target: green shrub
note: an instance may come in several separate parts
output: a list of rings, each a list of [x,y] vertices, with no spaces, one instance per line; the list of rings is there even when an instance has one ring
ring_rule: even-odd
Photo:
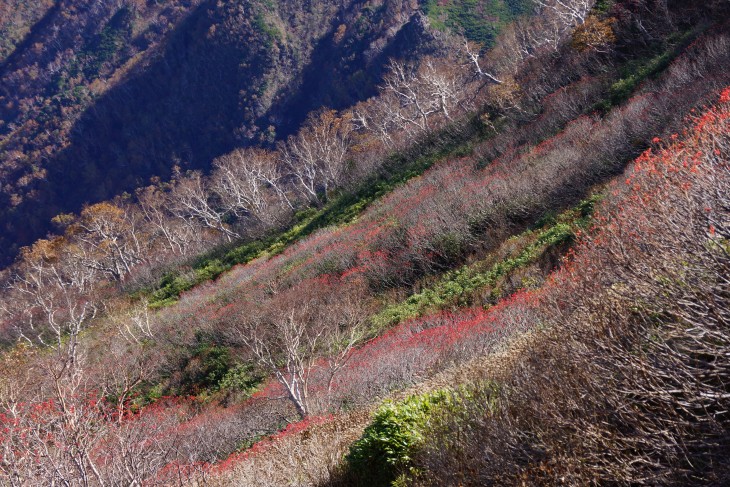
[[[424,440],[423,434],[430,416],[436,408],[445,407],[451,403],[451,393],[446,391],[437,391],[417,396],[412,396],[401,402],[386,401],[376,412],[371,423],[365,429],[361,438],[351,446],[347,461],[354,475],[372,485],[388,485],[395,480],[399,472],[408,468],[411,459],[410,455],[414,448]]]
[[[349,453],[346,458],[349,469],[350,478],[359,485],[396,487],[409,485],[409,479],[418,478],[419,472],[413,465],[413,457],[426,442],[434,430],[434,423],[441,423],[443,419],[467,414],[466,408],[478,403],[482,412],[494,412],[499,388],[494,382],[488,381],[453,389],[443,389],[412,396],[400,402],[387,401],[376,411],[371,422],[365,429],[360,439],[351,445]]]
[[[575,238],[575,228],[585,227],[592,217],[595,205],[602,196],[598,193],[582,201],[574,208],[566,211],[556,217],[553,213],[547,214],[538,220],[537,226],[542,230],[528,230],[514,237],[521,247],[505,258],[487,267],[484,261],[469,265],[444,273],[434,285],[408,297],[403,301],[388,306],[370,319],[375,332],[409,319],[420,316],[425,312],[452,306],[471,306],[475,292],[491,286],[496,286],[499,280],[515,271],[526,267],[538,261],[545,252],[552,248],[571,244]]]
[[[199,390],[216,388],[223,379],[229,372],[231,368],[232,362],[229,349],[209,342],[204,338],[198,338],[202,341],[195,347],[191,361],[195,359],[196,365],[190,370],[186,370],[185,378],[188,386],[193,390]]]
[[[702,30],[693,29],[677,34],[674,39],[670,39],[668,45],[662,46],[661,50],[650,57],[643,57],[626,63],[622,70],[622,77],[609,87],[606,100],[598,104],[595,108],[608,112],[614,106],[619,105],[630,98],[636,91],[640,84],[648,78],[656,77],[668,67],[674,59],[682,53],[687,46],[700,34]]]
[[[218,383],[215,388],[218,391],[224,390],[231,393],[241,393],[247,396],[251,395],[258,387],[261,383],[263,379],[262,375],[258,372],[252,364],[241,364],[228,369]]]
[[[457,32],[463,32],[466,37],[487,47],[493,43],[494,39],[502,28],[517,15],[523,14],[528,10],[529,0],[453,0],[449,2],[445,2],[434,0],[426,0],[422,7],[435,28],[441,30],[451,30]]]
[[[381,173],[367,180],[351,192],[345,192],[332,198],[322,209],[312,208],[299,211],[294,218],[296,225],[256,241],[242,243],[234,247],[217,248],[200,256],[190,264],[194,271],[192,275],[179,275],[172,273],[165,275],[154,290],[148,291],[150,307],[154,309],[163,307],[175,302],[181,293],[206,280],[214,279],[237,264],[244,264],[264,255],[272,256],[281,252],[289,245],[306,237],[323,227],[347,224],[359,216],[371,203],[412,178],[421,174],[437,162],[449,156],[470,153],[473,141],[492,136],[493,132],[469,124],[468,130],[450,136],[448,127],[441,132],[417,144],[412,151],[391,155]],[[444,243],[451,249],[453,243],[447,239]]]

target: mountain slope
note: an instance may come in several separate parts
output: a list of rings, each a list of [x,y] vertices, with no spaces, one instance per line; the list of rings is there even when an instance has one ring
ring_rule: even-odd
[[[707,482],[724,478],[725,465],[716,454],[725,443],[727,208],[727,117],[730,41],[725,3],[674,2],[659,10],[650,0],[545,2],[534,17],[515,18],[487,52],[428,23],[448,24],[469,5],[503,7],[515,2],[441,2],[386,36],[393,47],[423,39],[413,62],[389,62],[378,95],[341,111],[318,111],[275,150],[237,149],[216,159],[211,173],[181,172],[172,179],[62,218],[64,234],[35,242],[2,277],[0,379],[0,477],[11,483],[46,482],[88,483],[307,485],[467,484],[574,481],[576,485],[621,474],[627,484],[652,477]],[[360,79],[355,69],[376,52],[352,48],[347,36],[370,35],[339,21],[312,52],[336,79]],[[286,11],[283,6],[263,27],[274,38]],[[327,63],[329,52],[356,54],[351,64]],[[282,106],[307,105],[295,90],[282,96]],[[312,88],[316,73],[304,69],[296,82]],[[331,83],[322,81],[318,96],[338,98]],[[362,8],[349,13],[377,19],[378,9]],[[675,415],[681,405],[697,404],[690,416]],[[210,45],[193,35],[187,48]],[[674,448],[654,448],[668,437]]]
[[[49,229],[50,218],[62,212],[78,211],[84,202],[95,202],[135,188],[154,176],[169,178],[174,164],[187,168],[208,168],[213,158],[237,146],[271,142],[297,128],[309,111],[322,105],[345,106],[372,94],[388,55],[403,56],[420,43],[423,33],[412,29],[409,43],[397,40],[401,27],[408,23],[414,11],[407,3],[320,2],[303,5],[290,2],[251,2],[180,2],[169,6],[103,5],[80,7],[68,1],[51,10],[26,45],[20,45],[2,68],[4,110],[2,114],[3,260],[6,264],[20,245],[26,245]],[[347,80],[356,75],[359,87],[348,92],[336,92],[337,79]],[[331,80],[333,84],[315,87],[305,69]],[[344,26],[334,43],[336,25]],[[357,57],[355,64],[345,64],[345,58]]]

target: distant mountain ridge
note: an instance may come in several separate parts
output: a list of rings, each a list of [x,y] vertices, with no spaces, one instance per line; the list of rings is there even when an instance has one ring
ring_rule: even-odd
[[[9,264],[19,248],[51,231],[50,218],[60,213],[79,210],[83,204],[107,199],[146,183],[152,175],[167,178],[176,164],[184,169],[206,169],[214,157],[242,145],[267,145],[297,129],[309,112],[321,106],[341,108],[373,95],[388,58],[415,56],[428,50],[433,37],[426,31],[428,22],[419,22],[419,2],[406,0],[301,2],[250,0],[216,2],[212,1],[141,2],[137,1],[80,3],[64,0],[47,9],[39,22],[5,59],[0,72],[0,182],[0,264]]]
[[[29,0],[0,0],[20,7],[18,16],[0,15],[0,59],[6,59],[0,147],[5,193],[20,229],[67,207],[53,221],[55,232],[21,249],[15,263],[0,270],[0,482],[4,485],[299,485],[312,487],[486,485],[730,485],[730,191],[730,3],[726,0],[539,0],[522,16],[522,0],[459,0],[334,2],[105,0],[34,12]]]

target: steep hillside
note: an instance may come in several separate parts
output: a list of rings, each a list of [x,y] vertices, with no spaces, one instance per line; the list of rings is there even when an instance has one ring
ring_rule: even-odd
[[[50,218],[61,212],[77,211],[83,202],[95,202],[131,190],[155,176],[169,178],[173,166],[207,169],[214,157],[237,146],[271,142],[297,128],[308,112],[324,104],[340,108],[372,94],[387,55],[405,56],[422,42],[424,32],[414,27],[400,33],[415,12],[412,6],[398,2],[320,2],[304,5],[294,2],[251,1],[239,2],[103,3],[85,6],[69,0],[52,7],[2,65],[2,199],[2,256],[6,264],[20,245],[26,245],[49,229]],[[309,73],[321,74],[330,84],[313,83]],[[340,80],[351,87],[341,92]],[[410,36],[407,43],[398,36]],[[32,13],[42,12],[40,4]]]
[[[37,31],[43,24],[42,19],[49,18],[59,6],[52,1],[31,2],[24,0],[10,0],[0,3],[0,64],[5,64],[9,62],[8,57],[14,52],[19,51],[18,44],[31,42],[33,38],[31,31]]]
[[[82,204],[110,198],[147,183],[152,176],[169,179],[175,166],[185,169],[209,169],[213,159],[237,146],[270,145],[297,130],[309,112],[324,106],[339,110],[374,95],[389,57],[415,59],[436,49],[439,31],[431,28],[415,0],[357,0],[308,3],[258,0],[82,3],[66,0],[51,5],[20,2],[8,6],[3,23],[4,60],[0,65],[0,180],[3,184],[0,218],[0,261],[7,265],[19,249],[51,230],[50,219],[58,214],[80,210]],[[494,34],[515,16],[515,8],[499,7],[469,14],[467,25],[480,21]],[[449,28],[461,29],[461,12],[470,7],[454,8]],[[488,38],[467,26],[465,33],[481,40]]]
[[[55,219],[59,234],[35,241],[0,277],[0,480],[12,485],[62,483],[73,485],[479,485],[636,484],[720,485],[729,477],[723,453],[727,446],[728,111],[730,106],[730,27],[726,2],[545,0],[532,4],[495,0],[409,3],[314,5],[265,2],[221,2],[183,7],[148,64],[145,55],[77,121],[94,120],[86,129],[97,141],[118,130],[101,123],[139,103],[148,108],[138,125],[120,126],[131,142],[160,138],[161,152],[173,157],[180,148],[152,129],[168,122],[170,134],[186,134],[194,110],[222,109],[232,87],[210,85],[230,71],[268,81],[248,105],[236,105],[237,123],[219,126],[232,145],[218,153],[212,131],[189,145],[202,155],[199,166],[182,166],[134,191]],[[189,87],[205,87],[205,107],[169,105]],[[90,142],[64,148],[77,154],[109,150]],[[146,78],[158,96],[151,97],[133,80]],[[117,35],[109,31],[95,39],[115,46]],[[338,108],[303,114],[324,102]],[[151,73],[171,75],[165,89]],[[273,51],[288,71],[271,67]],[[127,83],[134,97],[116,99]],[[105,25],[126,26],[124,14]],[[302,48],[297,28],[311,36]],[[113,69],[115,52],[99,69]],[[267,147],[238,147],[247,140]],[[135,152],[118,146],[119,158]]]
[[[570,485],[599,484],[724,485],[730,477],[725,451],[730,445],[727,380],[730,370],[725,354],[730,346],[730,303],[726,276],[730,270],[728,230],[730,87],[722,91],[718,104],[693,118],[682,136],[672,135],[671,142],[656,152],[648,150],[627,170],[626,179],[611,185],[609,200],[602,205],[593,235],[584,237],[564,268],[553,274],[540,291],[515,297],[501,309],[491,310],[490,322],[506,328],[523,327],[526,319],[540,324],[527,342],[515,347],[508,365],[498,368],[484,363],[472,369],[461,387],[447,387],[383,405],[347,455],[352,474],[346,485],[383,485],[397,477],[411,485]]]

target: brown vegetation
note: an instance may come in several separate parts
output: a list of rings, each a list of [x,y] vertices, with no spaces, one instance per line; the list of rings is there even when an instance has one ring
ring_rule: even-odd
[[[730,261],[727,249],[728,227],[728,104],[730,91],[725,90],[723,104],[694,120],[695,125],[683,139],[655,155],[648,152],[638,159],[623,188],[617,189],[599,232],[586,240],[568,268],[557,275],[546,290],[541,321],[546,329],[500,374],[487,377],[500,383],[495,413],[485,410],[483,401],[495,392],[489,388],[466,398],[463,410],[434,420],[433,430],[414,463],[422,472],[418,485],[506,485],[605,484],[721,485],[727,482],[728,417],[727,360],[729,308],[727,282]]]
[[[576,204],[593,186],[614,176],[658,134],[667,137],[690,111],[727,83],[728,38],[722,21],[702,32],[706,12],[679,5],[672,11],[648,9],[646,3],[618,2],[610,12],[590,13],[588,2],[546,2],[538,21],[519,20],[486,55],[462,39],[439,38],[442,51],[414,62],[393,60],[384,76],[382,94],[345,111],[319,110],[275,150],[239,149],[215,159],[211,174],[177,169],[171,179],[56,219],[64,235],[37,241],[4,276],[6,286],[1,305],[3,338],[10,346],[0,365],[0,475],[10,483],[184,483],[199,475],[276,484],[285,477],[307,485],[326,482],[365,421],[358,413],[323,422],[313,416],[360,407],[435,374],[439,369],[497,349],[502,341],[540,322],[551,329],[537,338],[535,352],[501,376],[505,393],[496,416],[480,414],[479,401],[456,418],[473,426],[461,447],[451,433],[461,425],[441,417],[415,463],[437,484],[449,470],[462,471],[464,482],[515,481],[526,478],[565,479],[577,484],[620,475],[629,483],[686,474],[696,462],[715,462],[712,443],[724,448],[722,393],[727,253],[727,151],[725,107],[713,111],[659,162],[646,153],[629,179],[628,192],[618,189],[594,240],[585,236],[584,252],[550,282],[538,305],[532,293],[522,293],[490,309],[455,310],[406,323],[375,339],[371,316],[383,306],[417,291],[441,272],[488,253],[545,214]],[[177,304],[153,312],[142,299],[119,292],[151,283],[160,272],[220,243],[255,238],[291,225],[298,210],[330,204],[339,196],[386,172],[399,156],[460,139],[469,137],[468,156],[447,158],[420,177],[411,179],[340,227],[322,229],[295,244],[273,250],[182,296]],[[661,46],[662,64],[640,79],[606,74],[612,66],[653,57],[678,22],[698,40]],[[288,423],[293,424],[263,446],[236,456],[217,473],[211,465]],[[596,445],[611,445],[610,457],[595,456]],[[626,396],[637,413],[622,416]],[[275,37],[277,22],[269,18],[267,33]],[[486,126],[491,136],[483,141],[465,134],[483,134]],[[460,129],[475,110],[471,123],[479,128]],[[593,29],[603,30],[603,42],[593,39]],[[643,58],[631,57],[644,44]]]

